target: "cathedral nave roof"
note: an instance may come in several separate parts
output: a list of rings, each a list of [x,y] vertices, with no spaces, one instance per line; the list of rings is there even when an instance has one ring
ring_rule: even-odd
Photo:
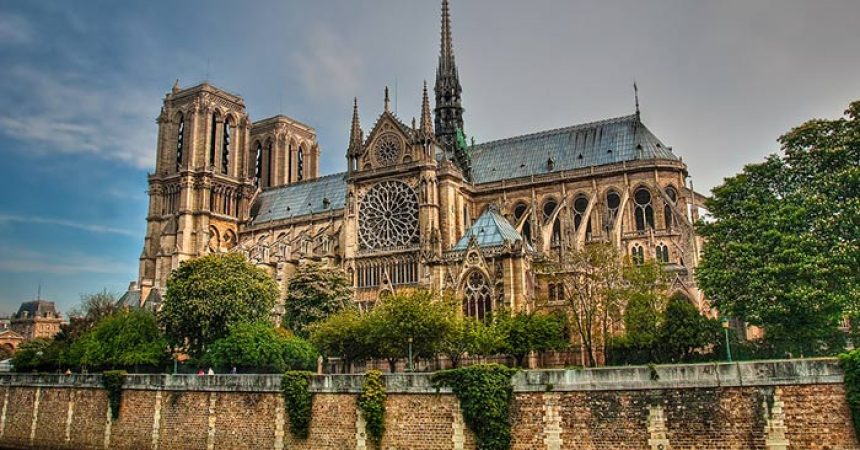
[[[256,224],[287,219],[294,217],[344,208],[347,188],[345,171],[310,180],[265,190],[260,193],[252,208],[251,214],[253,223]]]

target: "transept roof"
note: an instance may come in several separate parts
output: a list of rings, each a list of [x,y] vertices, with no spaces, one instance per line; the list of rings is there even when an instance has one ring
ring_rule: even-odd
[[[472,238],[474,236],[479,247],[493,247],[503,245],[506,240],[512,244],[517,241],[522,241],[523,239],[519,232],[493,207],[490,207],[476,220],[452,249],[454,251],[462,251],[467,249]]]

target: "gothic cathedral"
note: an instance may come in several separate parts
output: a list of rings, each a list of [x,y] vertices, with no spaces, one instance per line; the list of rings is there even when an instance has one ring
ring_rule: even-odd
[[[141,306],[157,308],[169,274],[184,260],[218,252],[242,252],[256,265],[266,268],[284,289],[297,267],[311,260],[342,267],[353,281],[355,301],[367,308],[384,294],[415,287],[451,292],[463,299],[463,313],[480,318],[497,308],[530,309],[536,299],[559,301],[566,294],[533,270],[534,262],[597,241],[609,242],[634,261],[659,260],[672,275],[673,288],[704,310],[708,307],[693,279],[701,242],[692,228],[703,199],[687,185],[687,166],[641,122],[638,107],[635,114],[484,143],[467,143],[461,85],[455,60],[448,0],[443,0],[441,43],[432,108],[426,84],[423,93],[420,120],[405,124],[391,111],[386,88],[383,110],[365,135],[355,101],[347,151],[347,172],[319,176],[320,150],[313,127],[281,115],[252,123],[242,98],[206,83],[182,90],[178,84],[166,95],[159,122],[156,171],[148,176],[150,203],[136,295]]]

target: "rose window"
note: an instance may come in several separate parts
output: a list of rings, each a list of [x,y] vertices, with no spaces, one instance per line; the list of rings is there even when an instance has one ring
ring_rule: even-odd
[[[385,134],[379,138],[375,145],[375,159],[379,165],[391,165],[397,163],[401,152],[401,141],[396,135],[388,133],[390,134]]]
[[[383,181],[373,186],[362,199],[360,207],[359,234],[362,249],[379,249],[405,246],[416,243],[418,239],[418,201],[414,190],[404,183],[397,181]]]

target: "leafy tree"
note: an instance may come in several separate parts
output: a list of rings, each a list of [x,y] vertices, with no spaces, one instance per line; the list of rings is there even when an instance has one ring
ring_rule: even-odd
[[[659,331],[659,337],[660,358],[661,362],[670,362],[675,363],[689,361],[697,350],[704,350],[710,345],[720,341],[721,326],[717,320],[706,317],[684,296],[678,295],[671,297],[667,306],[664,319]]]
[[[342,269],[312,262],[299,267],[294,276],[290,279],[285,300],[286,313],[283,325],[302,337],[308,337],[307,326],[325,319],[331,315],[344,309],[353,308],[351,282]]]
[[[543,351],[562,348],[567,345],[564,336],[565,321],[564,316],[539,312],[523,312],[516,314],[512,314],[508,311],[499,311],[494,326],[497,327],[502,338],[502,345],[500,349],[503,353],[513,356],[517,367],[522,367],[526,356],[533,351]]]
[[[42,338],[38,338],[30,341],[24,342],[19,346],[12,360],[12,364],[15,371],[19,372],[42,371],[46,371],[52,369],[56,363],[48,353],[48,349],[51,344],[51,340]]]
[[[449,316],[454,313],[448,302],[437,301],[429,291],[412,291],[393,295],[382,299],[366,317],[366,329],[371,356],[386,358],[393,373],[397,359],[408,357],[409,339],[411,339],[414,358],[435,356],[444,337],[449,331]]]
[[[343,363],[343,371],[348,372],[352,363],[369,355],[365,318],[356,310],[348,309],[329,316],[326,320],[313,324],[309,328],[311,342],[327,357],[340,357]]]
[[[439,344],[438,351],[448,357],[451,362],[453,368],[458,368],[464,355],[468,353],[477,353],[477,349],[479,329],[485,325],[476,319],[459,314],[452,313],[448,319],[448,331],[443,337]]]
[[[167,342],[158,326],[155,316],[151,312],[139,311],[120,311],[101,320],[91,331],[72,343],[64,362],[69,365],[108,368],[135,368],[139,366],[157,366],[167,360]]]
[[[849,106],[845,117],[835,120],[811,120],[779,138],[784,154],[770,156],[762,163],[747,165],[743,171],[713,190],[713,196],[705,203],[715,220],[699,225],[699,231],[706,240],[702,261],[697,271],[698,284],[722,313],[764,328],[767,340],[776,348],[799,354],[828,353],[845,344],[837,329],[843,317],[857,314],[860,295],[860,202],[860,101]]]
[[[168,280],[162,308],[158,317],[171,344],[176,348],[184,349],[193,356],[201,356],[209,344],[228,335],[231,326],[240,323],[248,323],[269,320],[278,295],[278,288],[275,282],[264,270],[254,267],[240,254],[210,255],[181,263]]]
[[[270,322],[259,322],[255,323],[240,323],[232,326],[228,335],[212,343],[202,360],[207,364],[219,368],[236,367],[245,371],[254,371],[266,373],[279,373],[289,370],[308,370],[315,369],[317,353],[310,343],[276,328]]]

